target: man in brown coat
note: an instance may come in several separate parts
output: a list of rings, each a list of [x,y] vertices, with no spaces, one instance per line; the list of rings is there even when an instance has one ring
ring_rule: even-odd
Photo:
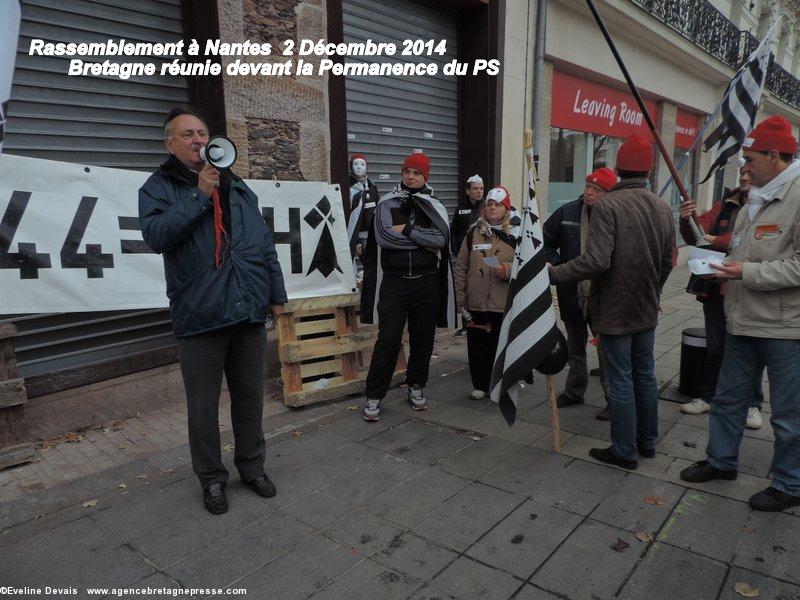
[[[653,353],[661,290],[671,270],[675,236],[672,214],[667,204],[645,188],[654,158],[652,146],[634,134],[621,146],[617,156],[616,170],[621,180],[593,210],[585,251],[575,259],[549,268],[550,280],[555,283],[592,280],[588,310],[595,331],[599,334],[612,413],[610,447],[590,449],[590,455],[597,460],[631,469],[638,468],[638,455],[653,457],[658,431],[658,393]]]

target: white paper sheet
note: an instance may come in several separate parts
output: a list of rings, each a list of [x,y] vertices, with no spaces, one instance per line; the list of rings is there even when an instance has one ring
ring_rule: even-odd
[[[713,275],[719,273],[710,266],[711,263],[716,264],[721,264],[726,256],[725,253],[701,248],[692,247],[689,251],[688,266],[691,272],[697,275]]]

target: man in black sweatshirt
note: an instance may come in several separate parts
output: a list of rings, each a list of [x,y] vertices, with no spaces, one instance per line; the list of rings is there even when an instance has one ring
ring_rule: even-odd
[[[408,399],[413,409],[421,411],[427,409],[427,401],[422,391],[426,383],[437,323],[442,326],[453,325],[454,311],[448,302],[449,262],[447,254],[449,235],[446,208],[433,196],[427,184],[430,168],[430,161],[422,152],[408,156],[403,165],[401,184],[391,193],[382,198],[376,207],[364,261],[365,272],[362,293],[361,321],[369,323],[377,319],[379,331],[366,381],[366,399],[363,412],[365,421],[379,420],[381,402],[391,382],[401,345],[403,331],[408,321],[410,352],[406,375]]]

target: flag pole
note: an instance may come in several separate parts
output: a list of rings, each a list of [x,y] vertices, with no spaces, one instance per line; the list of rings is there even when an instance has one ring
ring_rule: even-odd
[[[555,377],[552,375],[546,375],[546,383],[548,400],[550,409],[551,427],[554,451],[557,453],[561,453],[561,439],[558,406],[557,406],[555,386]],[[538,191],[538,175],[533,156],[533,133],[531,129],[524,129],[524,147],[527,164],[534,187],[538,213],[542,219],[544,214],[541,209],[540,198]]]
[[[679,172],[685,165],[688,160],[689,155],[694,152],[704,136],[706,131],[715,120],[721,111],[722,105],[727,97],[727,94],[717,106],[713,114],[708,117],[705,123],[694,139],[689,149],[685,151],[679,160],[676,169]],[[658,194],[659,197],[663,197],[666,192],[674,181],[672,174],[671,174],[669,179],[662,187]]]
[[[645,119],[649,129],[663,158],[679,192],[684,201],[690,201],[691,199],[660,136],[639,92],[630,75],[605,25],[592,0],[586,0],[587,4],[605,39],[641,111]],[[702,240],[704,233],[698,221],[696,213],[692,213],[691,221],[699,234],[698,241]]]

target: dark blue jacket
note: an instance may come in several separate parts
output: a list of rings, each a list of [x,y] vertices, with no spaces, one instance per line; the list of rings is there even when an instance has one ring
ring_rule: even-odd
[[[175,333],[179,337],[185,337],[240,323],[264,323],[270,311],[269,306],[287,302],[283,277],[270,230],[266,225],[257,204],[257,196],[239,178],[231,180],[229,196],[231,240],[220,269],[216,269],[214,259],[215,241],[213,203],[200,189],[162,169],[152,175],[139,190],[139,219],[144,240],[153,251],[163,255],[168,296]]]
[[[582,195],[578,199],[565,203],[550,215],[543,226],[543,233],[546,259],[549,264],[556,265],[561,264],[575,258],[581,254],[580,238],[581,224],[581,215],[583,204]],[[577,283],[557,283],[558,303],[562,320],[566,321],[579,322],[584,320],[578,298]]]

